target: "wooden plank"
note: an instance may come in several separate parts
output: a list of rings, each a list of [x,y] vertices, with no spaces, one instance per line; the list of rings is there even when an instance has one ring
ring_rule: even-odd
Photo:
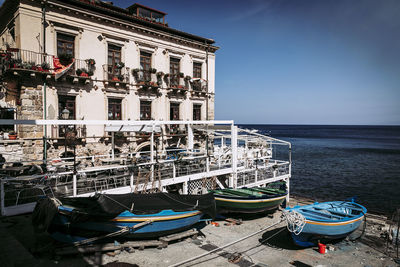
[[[164,242],[168,242],[176,240],[190,236],[198,234],[198,231],[196,229],[192,229],[184,232],[174,234],[159,238],[159,240]]]

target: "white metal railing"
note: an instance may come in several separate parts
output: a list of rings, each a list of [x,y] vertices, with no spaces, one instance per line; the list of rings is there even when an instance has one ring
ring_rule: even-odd
[[[289,179],[291,168],[290,156],[288,161],[273,160],[267,149],[270,149],[272,144],[285,145],[289,143],[272,138],[256,135],[246,131],[245,135],[238,135],[238,130],[232,121],[126,121],[40,120],[33,121],[27,120],[0,120],[0,124],[29,125],[76,125],[147,126],[150,130],[148,138],[150,139],[150,151],[131,152],[125,153],[81,156],[59,159],[65,162],[69,160],[84,160],[93,167],[87,167],[77,170],[68,169],[64,171],[56,170],[52,173],[47,173],[47,179],[37,184],[49,186],[56,195],[73,196],[87,195],[97,192],[125,193],[144,188],[158,187],[159,188],[175,184],[183,184],[184,192],[188,192],[187,187],[188,181],[194,181],[214,176],[229,177],[230,178],[222,183],[232,187],[253,186],[261,185],[276,180]],[[173,149],[155,149],[155,132],[161,125],[181,125],[187,127],[186,147]],[[194,130],[206,131],[208,135],[211,128],[213,136],[225,139],[221,143],[221,148],[210,151],[193,149],[194,139]],[[2,214],[9,204],[10,184],[18,183],[18,179],[8,179],[6,186],[2,180],[1,200]],[[118,159],[122,160],[116,165],[95,166],[103,159]],[[218,130],[218,125],[225,125],[220,128],[225,130]],[[217,183],[221,186],[225,186],[217,179]],[[202,125],[192,129],[193,125]],[[220,155],[213,154],[219,151]],[[50,159],[48,163],[54,163]]]

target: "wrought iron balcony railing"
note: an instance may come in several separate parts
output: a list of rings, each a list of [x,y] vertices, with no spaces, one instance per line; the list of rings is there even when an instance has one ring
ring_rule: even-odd
[[[117,82],[128,83],[129,81],[129,75],[128,68],[124,67],[122,67],[110,64],[104,64],[103,66],[104,76],[104,80],[107,81]]]
[[[17,69],[37,71],[44,72],[50,72],[60,68],[60,63],[62,66],[66,66],[73,62],[73,63],[66,75],[70,75],[88,77],[93,75],[94,67],[94,63],[90,64],[88,60],[84,60],[71,58],[68,61],[64,60],[57,60],[57,56],[32,51],[15,48],[10,48],[0,54],[5,58],[6,67],[10,69]]]

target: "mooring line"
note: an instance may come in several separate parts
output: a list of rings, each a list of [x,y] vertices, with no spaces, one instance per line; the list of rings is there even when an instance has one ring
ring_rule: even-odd
[[[169,266],[170,267],[176,267],[194,260],[198,259],[207,255],[223,249],[234,244],[244,240],[262,232],[281,223],[286,220],[283,218],[281,218],[280,221],[277,222],[267,227],[257,231],[253,233],[234,241],[227,244],[223,246],[212,250],[202,254],[188,259]]]

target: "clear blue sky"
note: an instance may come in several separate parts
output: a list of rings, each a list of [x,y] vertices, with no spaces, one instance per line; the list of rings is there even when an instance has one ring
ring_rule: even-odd
[[[143,0],[137,2],[168,13],[167,20],[170,27],[205,37],[215,39],[216,45],[221,47],[216,54],[216,119],[233,119],[238,123],[307,124],[400,124],[400,0],[249,0],[245,1],[233,0],[228,1],[192,0]],[[124,8],[136,2],[128,0],[113,0],[114,4]]]

